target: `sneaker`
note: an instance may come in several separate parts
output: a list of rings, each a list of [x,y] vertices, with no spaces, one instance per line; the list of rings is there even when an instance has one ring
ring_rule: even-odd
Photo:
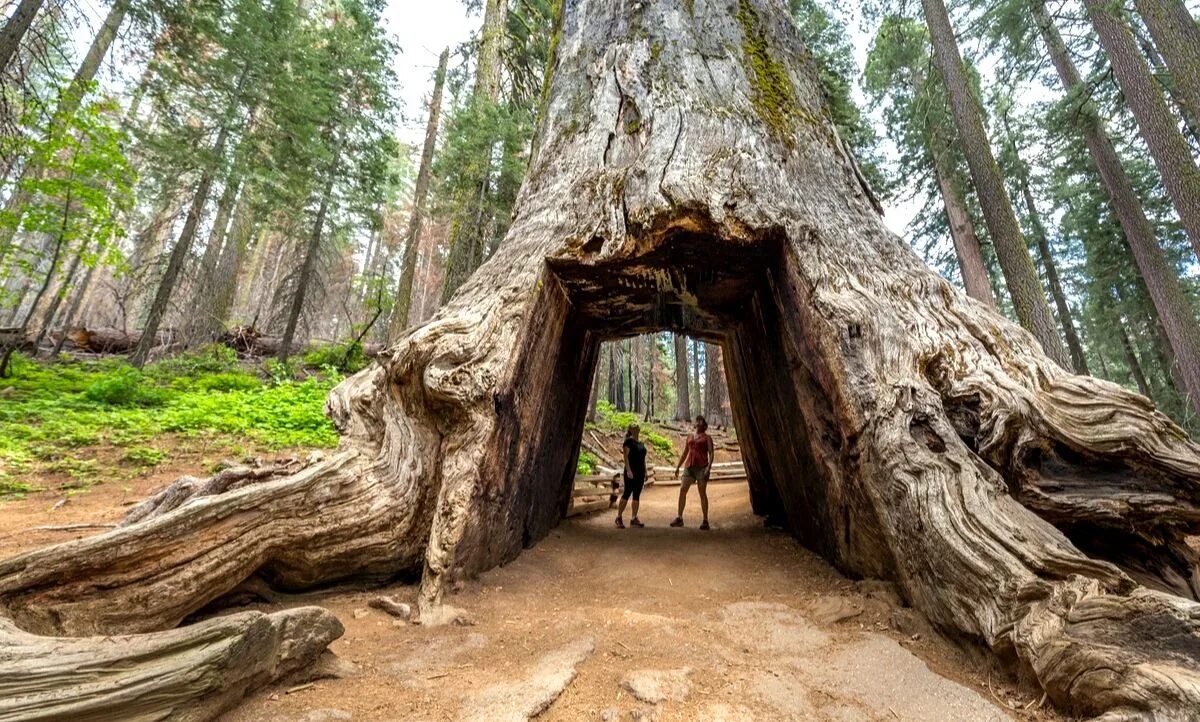
[[[669,527],[683,527],[684,523],[681,517],[678,517],[670,523]]]
[[[704,520],[699,527],[700,530],[710,530],[710,526],[708,521]]]
[[[616,528],[621,529],[625,528],[624,522],[620,516],[617,516],[615,522]]]
[[[640,528],[646,526],[639,519],[635,517],[635,518],[631,519],[630,526]]]

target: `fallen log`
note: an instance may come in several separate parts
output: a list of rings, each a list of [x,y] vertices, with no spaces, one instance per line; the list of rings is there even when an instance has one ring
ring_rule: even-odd
[[[232,707],[251,692],[313,663],[344,630],[333,614],[320,607],[298,607],[270,614],[252,611],[223,616],[178,629],[151,634],[62,639],[36,636],[20,630],[0,617],[0,720],[48,720],[96,721],[141,719],[195,721],[210,720]]]
[[[670,329],[720,343],[754,511],[784,523],[804,544],[850,574],[889,580],[937,626],[959,639],[976,641],[1037,683],[1061,709],[1120,718],[1189,719],[1200,706],[1200,633],[1191,584],[1196,564],[1178,546],[1200,530],[1200,448],[1147,400],[1103,380],[1071,375],[1048,357],[1029,333],[950,286],[885,227],[865,180],[829,118],[819,77],[783,4],[769,0],[658,0],[652,3],[566,2],[540,128],[510,229],[496,251],[429,322],[409,330],[379,363],[347,379],[330,394],[327,409],[342,436],[342,454],[290,476],[189,501],[176,509],[106,533],[0,562],[0,607],[25,629],[65,633],[167,628],[254,573],[281,588],[316,587],[341,580],[421,574],[421,621],[449,619],[443,596],[456,580],[508,561],[549,534],[570,504],[578,447],[601,340]]]

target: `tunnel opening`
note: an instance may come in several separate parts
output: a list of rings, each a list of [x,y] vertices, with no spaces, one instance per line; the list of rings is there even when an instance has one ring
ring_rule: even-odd
[[[746,241],[724,240],[693,229],[666,233],[648,247],[585,255],[584,259],[550,259],[536,289],[535,316],[526,320],[512,375],[495,396],[497,443],[490,445],[483,468],[508,469],[510,476],[495,488],[497,520],[490,535],[463,545],[486,556],[465,562],[476,569],[511,560],[510,539],[526,549],[547,535],[569,510],[602,345],[648,334],[671,333],[689,336],[719,349],[728,389],[730,420],[736,430],[754,514],[791,532],[802,544],[854,576],[892,577],[893,565],[868,502],[853,498],[857,456],[856,439],[840,430],[857,428],[835,416],[840,405],[828,395],[827,355],[804,329],[805,323],[823,323],[803,290],[789,282],[792,253],[778,235]],[[852,355],[856,339],[852,329],[843,329],[844,355]]]

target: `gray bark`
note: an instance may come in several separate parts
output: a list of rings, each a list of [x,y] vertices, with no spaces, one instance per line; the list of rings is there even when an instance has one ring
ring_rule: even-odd
[[[1169,72],[1168,90],[1195,139],[1200,143],[1200,27],[1182,0],[1135,0],[1135,7],[1142,18]]]
[[[30,27],[42,5],[44,0],[20,0],[17,8],[0,30],[0,71],[6,71],[10,61],[16,53],[22,39]]]
[[[285,589],[421,572],[420,620],[429,625],[456,618],[443,593],[454,580],[504,563],[551,532],[570,502],[588,387],[602,340],[666,329],[721,343],[755,511],[781,519],[805,544],[849,573],[894,580],[906,599],[943,630],[990,647],[1070,715],[1185,719],[1200,706],[1200,612],[1195,559],[1184,538],[1200,530],[1200,446],[1143,398],[1102,380],[1070,374],[1045,354],[1034,337],[942,280],[883,224],[829,117],[815,69],[781,3],[763,0],[662,0],[632,7],[621,0],[568,0],[542,128],[512,228],[498,250],[430,321],[406,335],[377,363],[335,388],[327,407],[343,438],[339,454],[293,475],[214,493],[102,535],[0,561],[0,607],[22,628],[76,633],[169,627],[257,571]]]
[[[1137,123],[1139,132],[1147,146],[1196,254],[1200,258],[1200,171],[1185,140],[1172,116],[1161,91],[1155,83],[1127,25],[1123,8],[1116,8],[1105,0],[1083,0],[1093,27],[1106,54],[1125,100]]]

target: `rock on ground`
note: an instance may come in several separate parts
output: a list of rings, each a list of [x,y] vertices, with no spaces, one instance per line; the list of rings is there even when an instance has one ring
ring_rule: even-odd
[[[622,686],[640,701],[652,704],[656,704],[666,701],[681,701],[687,698],[691,688],[689,678],[692,673],[691,667],[671,670],[640,670],[629,672],[622,681]]]
[[[524,679],[493,685],[466,698],[460,717],[461,722],[524,722],[547,709],[575,677],[577,667],[594,652],[595,644],[591,637],[576,641],[543,657],[530,671]]]

